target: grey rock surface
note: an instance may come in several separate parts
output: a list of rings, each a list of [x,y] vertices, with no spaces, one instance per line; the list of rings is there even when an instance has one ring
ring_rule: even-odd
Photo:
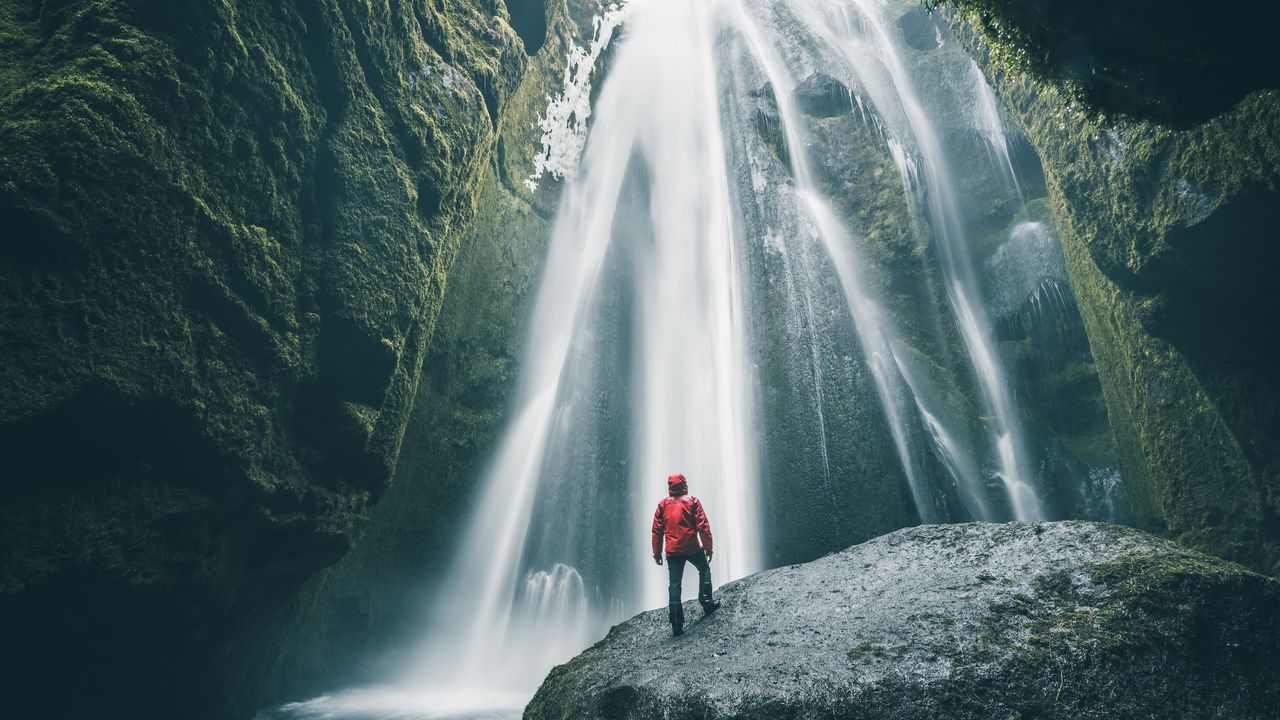
[[[922,526],[895,532],[806,564],[762,572],[720,588],[721,611],[705,619],[692,601],[685,607],[689,622],[683,637],[671,638],[665,609],[643,613],[613,628],[604,640],[551,673],[525,712],[525,718],[878,718],[1275,718],[1280,702],[1280,582],[1129,528],[1100,524],[1069,522]]]
[[[802,80],[796,87],[794,92],[796,103],[800,110],[807,115],[818,118],[842,116],[852,111],[853,103],[849,88],[837,79],[823,73],[815,73]]]

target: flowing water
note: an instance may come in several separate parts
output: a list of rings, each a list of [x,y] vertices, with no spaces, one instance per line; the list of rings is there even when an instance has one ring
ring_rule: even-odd
[[[648,524],[669,472],[684,472],[708,511],[717,539],[712,569],[717,585],[762,569],[766,561],[761,448],[779,433],[761,390],[761,374],[781,367],[803,436],[783,441],[801,444],[837,504],[834,473],[845,440],[837,429],[850,412],[869,419],[888,440],[890,471],[901,476],[921,521],[1041,519],[1047,512],[1006,370],[996,346],[948,155],[896,41],[891,8],[868,0],[634,0],[599,23],[595,46],[575,53],[562,95],[543,118],[548,141],[537,168],[566,179],[533,312],[511,419],[479,488],[473,518],[431,607],[421,651],[387,686],[328,695],[273,711],[282,717],[487,717],[516,715],[550,668],[602,636],[612,622],[665,603],[665,572],[648,558]],[[877,140],[875,151],[896,172],[911,245],[919,250],[922,306],[905,308],[886,292],[885,270],[866,257],[866,237],[830,190],[813,149],[814,120],[801,108],[797,88],[818,71],[842,83],[855,119]],[[956,75],[979,104],[947,111],[967,115],[992,148],[991,162],[1020,195],[995,99],[971,63]],[[589,103],[591,70],[620,24],[622,28],[595,104]],[[946,364],[916,347],[934,347],[960,361]],[[957,404],[946,387],[970,388],[967,403]]]

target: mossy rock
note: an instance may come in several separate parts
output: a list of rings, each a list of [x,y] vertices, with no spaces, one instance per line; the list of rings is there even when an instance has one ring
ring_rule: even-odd
[[[536,123],[550,96],[561,90],[569,43],[589,43],[592,18],[602,10],[595,0],[550,3],[546,8],[547,33],[499,119],[497,142],[477,194],[475,216],[463,234],[426,355],[421,378],[391,485],[385,497],[371,510],[367,526],[353,552],[306,583],[289,618],[294,629],[283,643],[281,658],[271,675],[265,704],[312,697],[342,685],[386,679],[380,659],[413,650],[420,640],[421,600],[453,557],[456,540],[465,529],[486,465],[498,442],[513,401],[531,308],[562,183],[544,176],[532,192],[525,184],[542,136]]]

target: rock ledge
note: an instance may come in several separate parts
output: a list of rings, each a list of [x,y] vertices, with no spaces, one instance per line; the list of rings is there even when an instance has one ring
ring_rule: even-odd
[[[1280,582],[1134,530],[1100,523],[928,525],[899,531],[806,564],[766,571],[724,586],[721,611],[706,620],[691,602],[685,636],[671,639],[664,609],[643,613],[613,628],[604,640],[551,673],[525,711],[525,718],[875,718],[1272,718],[1280,700]]]

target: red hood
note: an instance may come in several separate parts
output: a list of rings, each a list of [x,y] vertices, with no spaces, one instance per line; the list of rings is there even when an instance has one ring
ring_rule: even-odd
[[[687,494],[687,482],[684,475],[677,473],[669,476],[667,481],[669,494],[672,497],[678,497]]]

